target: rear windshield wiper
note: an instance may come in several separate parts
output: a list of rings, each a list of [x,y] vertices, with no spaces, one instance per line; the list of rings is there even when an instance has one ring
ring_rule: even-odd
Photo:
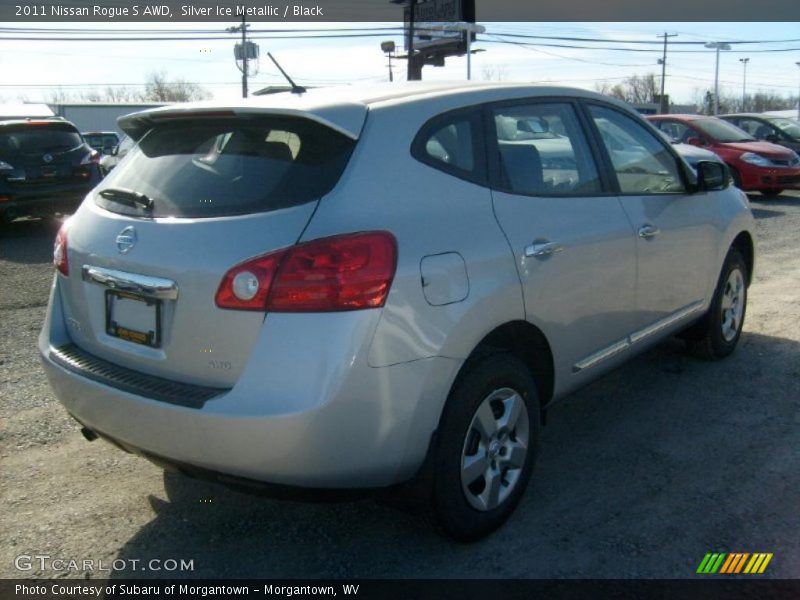
[[[147,212],[152,212],[155,201],[144,194],[127,189],[119,188],[106,188],[99,192],[100,196],[112,202],[118,203],[142,209]]]

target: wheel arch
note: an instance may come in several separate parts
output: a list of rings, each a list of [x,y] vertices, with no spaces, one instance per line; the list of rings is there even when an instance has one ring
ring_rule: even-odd
[[[509,352],[524,362],[530,370],[535,380],[540,401],[540,406],[543,408],[552,400],[555,386],[555,370],[553,356],[550,345],[542,331],[530,322],[522,320],[513,320],[496,327],[482,338],[472,351],[462,366],[455,380],[456,382],[467,372],[471,365],[482,357],[495,352]]]
[[[747,285],[749,286],[752,280],[754,266],[755,256],[754,242],[752,237],[748,231],[742,231],[736,236],[731,244],[730,248],[736,248],[740,253],[744,259],[747,270]]]

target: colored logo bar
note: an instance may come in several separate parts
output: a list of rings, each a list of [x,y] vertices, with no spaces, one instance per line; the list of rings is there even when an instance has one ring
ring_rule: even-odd
[[[696,573],[701,574],[762,574],[773,557],[773,553],[707,553],[704,557],[697,569]]]

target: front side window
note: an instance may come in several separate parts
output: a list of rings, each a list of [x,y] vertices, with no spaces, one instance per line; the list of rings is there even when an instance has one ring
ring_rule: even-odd
[[[735,123],[735,125],[756,139],[761,140],[766,140],[767,137],[775,134],[774,128],[766,123],[755,119],[747,118],[742,118]]]
[[[685,188],[676,159],[668,150],[664,143],[634,119],[612,109],[591,105],[589,109],[616,174],[621,193],[626,194],[645,194],[678,193],[684,192]]]
[[[513,193],[528,195],[558,196],[591,195],[603,191],[597,169],[590,152],[586,139],[571,105],[564,103],[535,103],[528,105],[521,105],[497,108],[493,111],[501,187]]]

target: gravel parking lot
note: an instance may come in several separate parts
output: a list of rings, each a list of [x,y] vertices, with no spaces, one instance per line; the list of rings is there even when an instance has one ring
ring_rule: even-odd
[[[507,526],[483,543],[464,546],[440,538],[417,517],[368,500],[335,504],[287,503],[238,493],[169,473],[100,441],[88,444],[52,395],[39,364],[36,341],[44,314],[51,277],[51,245],[58,223],[51,221],[23,221],[0,228],[0,496],[0,577],[85,577],[84,572],[15,568],[16,556],[42,554],[57,558],[111,562],[117,559],[136,560],[114,576],[424,578],[632,577],[651,578],[691,577],[706,552],[774,552],[767,577],[800,578],[800,192],[769,200],[752,195],[759,236],[756,271],[744,333],[738,351],[728,360],[711,364],[687,357],[678,341],[666,343],[559,403],[550,413],[539,460],[530,489]],[[194,570],[176,573],[140,569],[151,559],[193,560]]]

